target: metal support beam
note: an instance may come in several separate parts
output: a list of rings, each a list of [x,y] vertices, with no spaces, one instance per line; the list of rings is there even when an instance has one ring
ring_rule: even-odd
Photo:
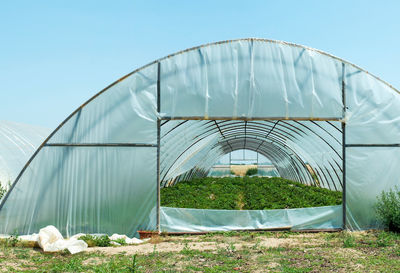
[[[247,121],[245,121],[244,132],[244,144],[243,148],[245,151],[246,147],[246,141],[247,127]],[[242,159],[245,160],[245,158]],[[243,152],[244,154],[244,151]]]
[[[347,229],[347,225],[346,208],[347,207],[346,200],[346,125],[345,121],[346,113],[346,103],[345,82],[345,65],[346,64],[342,63],[342,95],[343,111],[342,116],[343,114],[342,127],[342,185],[342,210],[343,208],[342,214],[343,230]]]
[[[400,144],[346,144],[345,147],[400,147]]]
[[[324,118],[310,117],[255,117],[251,118],[245,117],[216,117],[194,116],[164,116],[160,118],[162,119],[160,120],[233,120],[254,121],[265,121],[269,120],[273,121],[280,120],[286,120],[307,121],[342,121],[342,117],[328,117]]]
[[[215,125],[218,129],[222,137],[225,138],[225,137],[218,124],[216,120],[213,120]],[[231,148],[232,150],[231,144],[230,146],[229,141],[227,141],[227,143]]]
[[[157,214],[156,227],[159,233],[160,231],[161,233],[160,222],[160,170],[160,150],[161,146],[160,142],[161,138],[161,120],[159,117],[157,120],[157,177],[156,181],[157,185],[157,210],[156,208]],[[159,61],[158,63],[157,84],[157,107],[158,117],[160,113],[161,112],[160,97],[160,83],[161,65]]]
[[[47,143],[42,146],[49,147],[157,147],[157,145],[156,144],[138,143]]]

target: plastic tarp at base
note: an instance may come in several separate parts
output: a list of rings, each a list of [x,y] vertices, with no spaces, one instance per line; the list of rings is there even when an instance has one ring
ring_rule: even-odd
[[[218,231],[241,230],[280,228],[289,227],[293,229],[333,229],[342,228],[342,205],[330,206],[305,208],[287,209],[261,210],[219,210],[197,209],[179,208],[161,207],[160,216],[160,223],[161,231],[166,232],[205,232]]]

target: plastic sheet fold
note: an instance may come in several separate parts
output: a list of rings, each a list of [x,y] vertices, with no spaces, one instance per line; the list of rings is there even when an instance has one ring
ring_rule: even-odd
[[[333,206],[306,208],[292,209],[260,210],[217,210],[195,209],[161,207],[161,231],[170,232],[198,232],[219,231],[244,230],[282,228],[290,228],[295,230],[310,229],[337,229],[342,227],[341,219],[342,211],[342,206]]]

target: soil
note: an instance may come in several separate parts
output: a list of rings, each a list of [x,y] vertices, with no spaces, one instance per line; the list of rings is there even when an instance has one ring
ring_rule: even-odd
[[[145,254],[156,252],[179,252],[186,248],[194,250],[203,250],[216,251],[221,248],[227,248],[233,246],[237,249],[241,249],[244,247],[251,247],[257,244],[260,246],[268,248],[284,247],[293,246],[300,243],[297,239],[287,238],[261,238],[260,241],[253,241],[247,242],[239,241],[221,236],[217,242],[198,241],[200,237],[192,236],[177,238],[175,237],[173,241],[169,241],[168,238],[164,242],[162,238],[156,239],[147,243],[137,245],[133,245],[116,247],[91,247],[85,251],[92,252],[100,251],[108,255],[116,255],[114,254],[122,253],[131,255],[136,253]]]

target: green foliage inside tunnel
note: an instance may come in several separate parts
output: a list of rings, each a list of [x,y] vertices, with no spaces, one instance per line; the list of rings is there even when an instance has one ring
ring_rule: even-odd
[[[170,207],[208,209],[247,210],[282,209],[338,205],[342,203],[342,193],[338,191],[332,191],[327,189],[310,186],[305,185],[285,179],[276,177],[271,178],[257,177],[235,177],[215,178],[210,177],[180,182],[175,186],[161,189],[161,206]]]

